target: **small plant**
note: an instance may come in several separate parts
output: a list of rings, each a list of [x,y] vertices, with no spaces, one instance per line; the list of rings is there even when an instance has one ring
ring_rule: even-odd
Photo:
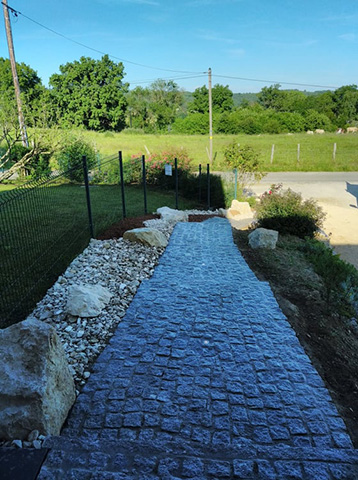
[[[261,197],[260,202],[256,207],[256,211],[255,215],[258,221],[260,227],[276,230],[282,234],[288,234],[295,235],[301,238],[309,237],[312,238],[317,230],[322,227],[325,215],[320,206],[313,199],[303,200],[301,194],[293,191],[291,189],[283,190],[281,184],[276,185],[272,185],[269,191],[264,193]]]
[[[261,179],[265,175],[261,170],[261,166],[259,160],[258,155],[252,147],[248,145],[241,145],[234,141],[227,145],[224,151],[224,160],[226,164],[232,168],[237,169],[239,187],[243,189],[253,182]]]

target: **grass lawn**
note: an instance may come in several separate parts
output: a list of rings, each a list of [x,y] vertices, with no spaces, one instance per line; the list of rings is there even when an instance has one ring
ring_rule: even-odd
[[[337,135],[333,133],[327,133],[323,135],[309,135],[302,133],[289,135],[285,134],[275,135],[214,135],[213,142],[213,150],[215,158],[212,166],[213,170],[221,170],[226,168],[223,162],[223,151],[226,145],[234,140],[243,145],[247,144],[255,148],[259,154],[263,170],[267,172],[274,171],[358,171],[358,135],[353,134]],[[112,155],[121,150],[125,159],[134,154],[141,153],[147,155],[147,148],[151,153],[173,148],[185,148],[193,160],[194,165],[209,163],[206,150],[209,145],[208,137],[200,135],[160,135],[140,134],[83,132],[86,138],[94,142],[99,152],[104,155]],[[333,161],[333,153],[334,143],[337,144],[336,157]],[[276,145],[272,164],[271,157],[272,145]],[[300,161],[297,161],[298,144],[300,144]]]
[[[1,226],[0,251],[2,266],[0,277],[1,300],[0,327],[22,320],[73,259],[86,247],[90,239],[88,218],[84,187],[77,185],[50,185],[39,188],[8,192],[0,189],[0,222]],[[95,237],[113,223],[119,221],[122,217],[121,191],[119,186],[92,186],[90,190]],[[127,217],[144,215],[144,199],[142,189],[135,187],[126,187]],[[175,193],[161,192],[148,188],[147,193],[148,212],[152,212],[164,205],[175,208]],[[186,209],[193,208],[198,205],[179,197],[179,208]]]

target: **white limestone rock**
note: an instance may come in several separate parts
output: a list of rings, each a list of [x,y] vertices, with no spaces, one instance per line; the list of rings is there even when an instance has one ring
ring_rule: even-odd
[[[126,231],[123,236],[124,239],[133,242],[140,243],[146,246],[159,247],[166,247],[168,243],[167,239],[163,233],[156,229],[145,227]]]
[[[278,238],[278,231],[262,228],[256,228],[253,232],[249,234],[248,239],[249,237],[249,245],[254,249],[260,248],[264,248],[275,249]]]
[[[80,317],[97,317],[108,303],[112,297],[111,292],[106,288],[99,285],[80,284],[76,285],[72,285],[69,289],[66,310],[70,315]]]
[[[240,201],[234,199],[231,204],[231,207],[228,209],[227,214],[227,218],[230,219],[239,219],[243,217],[247,218],[248,217],[252,217],[252,213],[251,208],[248,202],[238,202]]]
[[[167,222],[184,222],[188,221],[188,214],[187,212],[169,208],[165,206],[157,209],[157,213],[161,216],[161,219]]]
[[[26,440],[37,431],[45,435],[59,435],[62,426],[75,399],[75,389],[63,348],[54,328],[43,322],[31,318],[0,331],[0,438]]]

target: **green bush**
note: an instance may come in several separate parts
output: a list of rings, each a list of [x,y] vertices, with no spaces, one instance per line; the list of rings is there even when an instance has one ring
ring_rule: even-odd
[[[233,141],[224,148],[224,160],[227,165],[232,168],[237,169],[238,186],[243,189],[253,182],[261,179],[264,175],[262,171],[257,152],[249,145],[241,145],[234,141]]]
[[[209,128],[209,118],[208,114],[194,113],[190,114],[184,118],[177,117],[172,125],[172,132],[182,134],[208,134]]]
[[[86,155],[87,161],[87,166],[89,171],[96,163],[96,156],[95,151],[92,145],[81,138],[77,137],[68,137],[63,143],[56,155],[56,159],[60,168],[64,173],[66,177],[73,181],[82,182],[83,178],[82,157]]]
[[[162,153],[154,153],[145,159],[146,173],[146,180],[147,184],[157,186],[166,189],[171,189],[175,188],[175,178],[174,171],[175,159],[177,159],[178,175],[179,182],[182,182],[182,179],[186,177],[190,171],[190,163],[191,161],[185,149],[177,149],[173,148],[173,149],[161,152]],[[140,153],[136,155],[133,155],[129,161],[125,162],[124,170],[126,183],[142,183],[142,154]],[[172,176],[165,175],[165,165],[170,164],[172,167]]]
[[[336,255],[332,249],[328,247],[323,243],[317,240],[312,239],[306,241],[303,248],[305,254],[309,260],[317,274],[320,275],[324,283],[326,291],[326,298],[327,304],[330,304],[333,296],[342,300],[347,302],[353,307],[357,307],[358,295],[358,272],[354,266],[340,259],[339,255]]]
[[[288,234],[295,235],[301,238],[310,237],[312,238],[317,230],[322,227],[325,216],[320,206],[313,199],[303,200],[301,194],[295,192],[290,189],[286,190],[282,190],[280,185],[273,185],[269,191],[263,194],[257,206],[255,215],[260,227],[276,230],[282,234]]]

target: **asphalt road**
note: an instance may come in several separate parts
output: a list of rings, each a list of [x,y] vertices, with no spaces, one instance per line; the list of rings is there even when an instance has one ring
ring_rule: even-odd
[[[251,187],[254,193],[259,195],[270,188],[272,184],[282,183],[284,189],[290,188],[294,191],[301,193],[304,198],[313,198],[320,204],[327,215],[324,225],[324,231],[330,237],[330,241],[336,252],[340,254],[342,259],[350,262],[358,269],[358,172],[281,172],[279,173],[270,173],[259,182]]]

